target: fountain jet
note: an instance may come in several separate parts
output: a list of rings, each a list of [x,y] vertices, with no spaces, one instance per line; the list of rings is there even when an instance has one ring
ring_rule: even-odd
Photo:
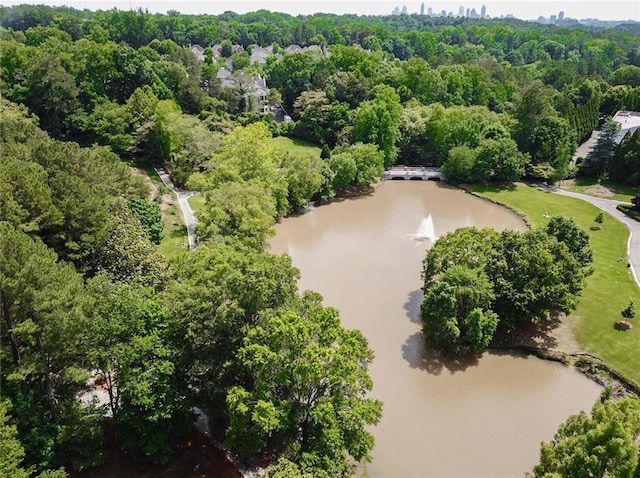
[[[428,240],[435,241],[435,234],[433,220],[430,214],[425,218],[424,218],[419,227],[417,232],[414,236],[416,240],[422,240],[420,241]]]

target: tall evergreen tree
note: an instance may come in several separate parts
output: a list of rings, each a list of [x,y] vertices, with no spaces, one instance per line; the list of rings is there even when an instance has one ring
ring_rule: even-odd
[[[589,177],[599,177],[608,174],[616,146],[616,142],[615,138],[618,132],[618,125],[613,121],[608,119],[604,124],[601,130],[600,136],[592,150],[588,155],[585,161],[580,168],[580,174]]]

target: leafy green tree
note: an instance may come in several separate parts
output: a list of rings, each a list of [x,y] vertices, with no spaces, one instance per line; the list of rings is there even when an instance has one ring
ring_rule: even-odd
[[[251,183],[226,182],[205,194],[206,204],[199,216],[199,222],[197,226],[198,235],[202,240],[206,240],[240,243],[261,250],[266,247],[267,239],[275,233],[273,228],[277,211],[275,203],[267,190],[259,184]]]
[[[425,291],[436,281],[439,276],[455,265],[463,266],[470,269],[484,270],[498,239],[499,235],[495,230],[487,228],[480,229],[468,227],[458,229],[439,238],[429,250],[423,261],[422,279]]]
[[[280,168],[281,172],[285,177],[288,190],[288,195],[287,200],[291,212],[300,212],[304,210],[315,193],[320,190],[325,180],[325,174],[323,174],[323,170],[328,167],[318,156],[305,155],[296,156],[290,154],[285,156]]]
[[[330,167],[334,174],[332,184],[333,189],[338,193],[346,190],[352,185],[355,180],[357,169],[355,161],[352,155],[347,152],[342,152],[334,151],[329,160]]]
[[[466,146],[456,146],[449,151],[448,157],[442,167],[442,171],[448,179],[453,181],[472,182],[476,179],[473,173],[477,155],[477,151]]]
[[[155,244],[160,244],[163,237],[163,222],[160,210],[157,204],[153,203],[141,198],[133,198],[128,201],[127,206],[133,215],[140,223],[151,241]]]
[[[340,192],[345,190],[350,186],[356,186],[360,188],[368,187],[374,182],[380,179],[384,170],[384,158],[383,153],[373,144],[364,144],[360,142],[352,145],[339,147],[334,150],[329,161],[330,166],[334,173],[333,184],[335,191]]]
[[[539,120],[545,117],[554,116],[555,112],[552,103],[552,96],[553,90],[539,82],[534,82],[527,85],[522,91],[518,98],[514,115],[517,122],[514,129],[514,139],[516,140],[521,151],[535,155],[536,151],[533,145],[532,134]]]
[[[370,89],[370,81],[368,77],[360,76],[350,71],[338,71],[327,78],[324,90],[330,101],[335,102],[347,103],[351,108],[355,108],[363,101],[369,99]]]
[[[402,164],[413,165],[427,165],[434,164],[434,154],[433,147],[427,135],[428,130],[431,126],[429,122],[435,109],[441,111],[440,107],[428,107],[414,103],[406,105],[399,119],[398,124],[400,135],[398,142],[398,162]]]
[[[178,377],[175,362],[177,354],[156,332],[142,337],[134,336],[124,346],[118,358],[123,362],[118,367],[118,383],[123,388],[118,392],[121,405],[119,415],[120,423],[120,437],[127,448],[133,451],[140,451],[153,462],[166,463],[170,458],[178,436],[185,431],[192,421],[192,406],[187,398],[186,391]]]
[[[547,234],[554,237],[560,242],[564,243],[580,265],[588,270],[593,260],[593,252],[590,246],[589,234],[583,229],[578,226],[573,218],[568,218],[558,215],[552,217],[545,228]]]
[[[293,53],[285,56],[279,59],[275,57],[268,59],[264,69],[269,85],[275,87],[282,93],[283,105],[287,111],[292,111],[294,102],[302,92],[311,90],[313,83],[313,77],[321,61],[316,59],[309,53]]]
[[[28,471],[21,466],[25,454],[24,449],[17,436],[17,430],[15,425],[11,424],[9,412],[11,404],[8,400],[4,399],[0,403],[0,437],[2,444],[2,452],[0,455],[0,477],[5,478],[28,478],[32,474]]]
[[[355,114],[354,120],[353,141],[358,142],[374,144],[384,153],[384,166],[388,167],[392,165],[397,155],[396,142],[399,136],[398,121],[402,112],[402,108],[399,97],[393,88],[386,86],[381,86],[374,91],[375,99],[361,104]]]
[[[57,467],[69,462],[76,468],[98,465],[104,456],[100,453],[102,433],[92,408],[80,408],[76,396],[84,387],[87,375],[83,368],[84,348],[80,338],[88,322],[82,309],[87,299],[82,278],[71,265],[58,261],[56,254],[38,239],[32,239],[4,222],[0,222],[0,319],[3,325],[2,344],[3,365],[0,375],[3,396],[11,400],[18,425],[19,438],[25,448],[27,466],[35,465],[39,469]]]
[[[25,102],[35,114],[39,116],[42,128],[48,131],[53,135],[65,135],[69,133],[72,127],[72,119],[78,114],[80,107],[78,100],[79,91],[73,75],[66,70],[57,57],[50,53],[44,53],[34,59],[26,73],[24,84],[26,90],[25,97]]]
[[[328,62],[339,71],[352,73],[357,77],[372,78],[379,64],[380,55],[375,53],[369,53],[353,46],[336,45],[331,48],[331,55]]]
[[[220,53],[222,57],[226,58],[230,58],[232,54],[232,46],[233,46],[230,40],[226,39],[222,41],[221,45],[221,49]]]
[[[2,454],[0,454],[0,477],[5,478],[28,478],[34,475],[32,469],[24,469],[21,465],[25,455],[24,449],[18,438],[16,426],[11,423],[11,417],[9,414],[11,407],[11,402],[5,399],[0,402],[0,441],[2,444]],[[63,468],[56,470],[47,470],[38,474],[35,478],[66,478],[67,474]]]
[[[619,68],[613,72],[610,76],[608,80],[609,84],[614,85],[628,85],[632,87],[640,87],[640,66],[634,65],[627,65]]]
[[[462,228],[439,238],[425,256],[422,273],[425,302],[423,309],[423,318],[425,322],[425,335],[431,341],[455,351],[467,349],[477,350],[489,339],[495,325],[493,316],[484,312],[488,310],[495,313],[502,324],[511,329],[521,322],[537,322],[547,320],[550,314],[558,311],[569,312],[575,305],[586,276],[591,270],[587,267],[590,260],[588,241],[585,246],[583,232],[568,219],[553,219],[549,234],[541,228],[523,233],[512,231],[497,232],[489,229]],[[475,315],[465,323],[463,315],[456,315],[457,299],[455,286],[472,283],[471,279],[461,274],[445,282],[446,275],[453,267],[461,267],[465,270],[470,269],[482,278],[488,277],[492,296],[489,304],[482,302],[480,313]],[[470,340],[464,345],[463,326],[472,327],[475,343]],[[474,303],[463,310],[467,314]],[[460,281],[459,277],[466,277],[466,282]],[[477,284],[483,282],[475,277]]]
[[[272,135],[265,123],[260,122],[243,127],[239,127],[224,138],[222,147],[216,151],[210,162],[208,170],[205,174],[205,189],[213,189],[225,183],[249,183],[262,186],[276,206],[275,216],[284,216],[289,210],[289,205],[287,200],[288,192],[286,181],[278,169],[283,162],[286,153],[272,141]]]
[[[498,323],[498,316],[489,309],[493,296],[492,285],[484,272],[455,265],[448,269],[424,289],[424,299],[421,305],[421,314],[425,339],[429,343],[440,346],[446,350],[458,354],[474,353],[484,350],[491,340]]]
[[[473,172],[476,179],[482,181],[494,180],[499,181],[513,182],[519,179],[523,176],[528,157],[518,151],[517,146],[514,140],[507,138],[501,138],[496,140],[488,139],[482,141],[477,151],[477,156],[474,165]]]
[[[540,178],[552,181],[565,178],[568,173],[569,164],[571,160],[574,147],[574,140],[573,133],[570,128],[568,121],[562,118],[553,116],[544,116],[537,121],[529,138],[531,151],[531,166],[542,165],[547,165],[551,167],[549,173]]]
[[[143,88],[137,88],[127,100],[125,105],[129,114],[132,118],[132,130],[135,131],[137,130],[152,119],[155,113],[159,100],[151,88],[146,84]]]
[[[316,294],[304,298],[301,311],[284,312],[267,318],[249,332],[238,354],[240,361],[252,378],[252,387],[233,387],[226,397],[230,420],[227,435],[231,443],[241,447],[242,452],[255,452],[271,439],[276,437],[287,446],[287,454],[304,468],[316,471],[322,476],[346,476],[350,471],[350,457],[358,461],[371,459],[369,454],[373,447],[373,438],[366,428],[377,423],[380,418],[382,406],[380,402],[366,397],[372,386],[367,369],[373,357],[366,340],[359,331],[347,331],[340,326],[338,312],[334,309],[322,307],[320,297]]]
[[[346,150],[354,159],[356,167],[356,172],[354,180],[355,184],[360,187],[367,186],[380,179],[383,173],[385,160],[384,151],[379,150],[375,145],[371,144],[356,143],[346,148]]]
[[[213,417],[225,419],[223,412],[227,389],[238,383],[243,374],[239,370],[237,355],[248,329],[254,326],[262,315],[282,307],[296,298],[299,273],[292,265],[289,256],[277,256],[248,249],[240,249],[233,246],[205,243],[192,252],[179,258],[174,265],[175,275],[181,281],[171,281],[164,295],[167,306],[171,312],[171,321],[168,329],[180,354],[178,370],[190,387],[208,407]]]
[[[33,119],[26,116],[24,110],[7,105],[0,113],[3,122],[2,135],[2,145],[6,160],[0,168],[4,180],[0,190],[3,206],[2,215],[5,220],[20,220],[30,233],[35,233],[63,259],[74,261],[77,267],[85,270],[94,250],[94,245],[103,239],[108,221],[119,195],[126,198],[148,195],[148,189],[141,180],[133,177],[129,168],[114,154],[104,147],[81,148],[76,143],[52,141],[33,124]]]
[[[131,134],[133,119],[126,106],[115,103],[105,102],[96,106],[94,110],[89,117],[89,124],[100,144],[110,146],[117,154],[122,154],[131,148],[133,144],[133,138]]]
[[[570,251],[566,244],[538,229],[522,233],[511,231],[502,232],[487,266],[487,273],[494,286],[495,299],[492,308],[506,326],[512,327],[519,322],[535,322],[547,320],[551,312],[559,311],[568,313],[575,307],[578,295],[583,287],[586,271]]]
[[[430,70],[428,62],[421,58],[413,57],[402,65],[404,76],[402,83],[405,89],[411,93],[410,96],[425,105],[444,99],[446,92],[447,85],[439,70]]]
[[[96,252],[90,263],[91,271],[95,273],[102,271],[107,272],[116,281],[147,286],[158,290],[162,288],[168,277],[168,268],[167,264],[147,235],[141,224],[126,207],[119,205],[107,222],[107,233],[102,239],[94,244]]]
[[[166,100],[158,102],[155,113],[155,122],[152,130],[147,132],[151,137],[142,139],[147,142],[157,142],[160,148],[161,159],[171,172],[173,180],[180,185],[186,184],[190,175],[204,166],[213,152],[219,148],[221,142],[219,136],[208,129],[204,123],[196,117],[189,115],[182,114],[179,107],[175,102]],[[158,158],[150,158],[154,162]]]
[[[451,148],[458,146],[467,146],[475,150],[483,139],[502,139],[502,136],[493,138],[486,135],[491,128],[504,129],[503,124],[507,121],[504,117],[490,111],[485,107],[475,106],[471,107],[455,106],[446,109],[439,105],[435,105],[427,108],[427,112],[421,113],[422,116],[427,118],[427,123],[424,128],[423,132],[415,132],[423,137],[417,140],[424,143],[425,156],[431,156],[431,164],[442,165],[446,159]]]
[[[640,434],[640,403],[637,398],[626,398],[616,402],[608,401],[596,402],[590,416],[583,412],[572,416],[561,426],[551,442],[541,444],[540,461],[530,476],[536,477],[559,476],[611,476],[631,478],[638,475],[640,451],[638,441]]]

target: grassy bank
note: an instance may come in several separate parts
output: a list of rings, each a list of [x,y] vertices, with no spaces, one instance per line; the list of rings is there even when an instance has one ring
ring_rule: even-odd
[[[283,150],[295,155],[302,156],[307,156],[320,157],[321,148],[313,144],[302,140],[283,137],[276,137],[271,140],[283,149]]]
[[[625,226],[606,213],[602,229],[595,231],[589,229],[596,224],[594,219],[600,210],[585,201],[557,195],[522,185],[508,188],[476,186],[468,188],[473,192],[521,212],[531,226],[544,226],[548,220],[547,216],[561,214],[568,217],[573,217],[578,224],[589,232],[594,253],[594,273],[588,279],[576,309],[569,318],[576,339],[584,351],[601,357],[611,368],[618,371],[637,385],[640,381],[640,317],[632,319],[637,327],[627,332],[615,330],[614,323],[622,318],[620,312],[631,300],[640,304],[640,290],[635,283],[627,266],[626,247],[629,233]]]
[[[176,256],[179,252],[188,250],[188,236],[177,200],[174,194],[167,190],[163,197],[163,201],[161,205],[162,217],[164,221],[163,238],[159,246],[159,251],[165,258],[170,259]]]
[[[132,165],[140,174],[145,175],[152,192],[151,200],[157,200],[159,205],[164,224],[163,229],[163,238],[158,247],[159,252],[167,259],[171,259],[180,252],[184,250],[188,250],[188,236],[177,200],[176,196],[163,184],[161,179],[153,167],[146,163]]]
[[[188,198],[188,202],[194,214],[197,218],[199,213],[203,210],[205,203],[205,199],[204,195],[200,194],[195,195]]]

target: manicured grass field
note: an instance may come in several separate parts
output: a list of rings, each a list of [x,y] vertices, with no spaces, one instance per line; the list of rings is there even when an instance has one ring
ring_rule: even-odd
[[[544,226],[548,220],[545,216],[562,215],[573,218],[578,224],[589,232],[594,253],[594,272],[588,279],[576,309],[569,318],[576,339],[584,351],[596,355],[636,384],[640,384],[640,316],[631,320],[635,327],[629,331],[619,331],[614,328],[614,323],[622,318],[620,311],[632,300],[640,306],[640,290],[634,281],[631,272],[627,267],[626,247],[629,233],[625,226],[606,213],[601,231],[594,231],[589,228],[596,224],[594,220],[600,210],[587,202],[554,194],[523,185],[508,188],[473,186],[468,189],[474,192],[521,212],[531,226]]]
[[[289,138],[280,136],[273,138],[273,142],[278,145],[283,149],[293,154],[320,157],[321,148],[313,144],[302,140]]]

